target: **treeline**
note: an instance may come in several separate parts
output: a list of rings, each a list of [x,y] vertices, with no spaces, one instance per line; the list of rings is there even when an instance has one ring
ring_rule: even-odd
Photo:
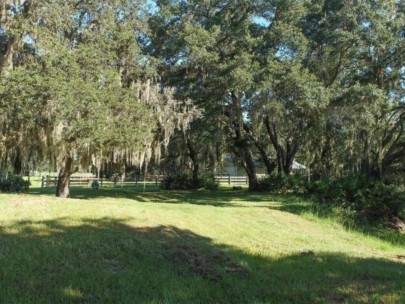
[[[18,175],[26,165],[46,161],[54,163],[60,171],[60,181],[65,180],[79,166],[93,165],[99,171],[113,165],[122,175],[130,165],[170,172],[190,172],[194,184],[198,184],[198,177],[219,167],[224,155],[232,155],[247,172],[250,191],[261,189],[255,173],[257,161],[263,163],[268,173],[283,176],[290,176],[294,159],[306,165],[308,176],[312,181],[358,175],[397,181],[404,176],[405,152],[404,120],[405,116],[405,3],[394,0],[373,1],[309,0],[231,1],[177,1],[159,0],[154,3],[128,0],[86,1],[20,1],[5,1],[1,9],[0,22],[0,127],[0,171],[3,177],[12,170]],[[66,196],[66,185],[60,185],[58,195]]]

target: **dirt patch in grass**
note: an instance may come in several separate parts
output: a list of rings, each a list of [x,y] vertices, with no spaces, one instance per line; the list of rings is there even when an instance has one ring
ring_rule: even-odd
[[[346,295],[333,295],[335,296],[331,296],[331,303],[335,304],[342,303],[347,303],[347,300],[350,298]]]
[[[105,271],[111,273],[118,273],[127,272],[127,268],[125,266],[121,261],[114,257],[107,254],[104,254],[103,256],[103,260],[105,267]]]
[[[205,250],[194,245],[184,244],[178,244],[173,247],[167,249],[168,258],[176,269],[182,269],[197,275],[199,275],[208,280],[219,281],[225,273],[234,274],[246,274],[247,270],[243,267],[232,261],[230,257],[225,252],[210,250]]]
[[[401,218],[397,217],[392,217],[384,223],[386,227],[395,231],[405,234],[405,220]]]
[[[405,263],[405,255],[397,255],[395,258],[399,260],[404,263]]]

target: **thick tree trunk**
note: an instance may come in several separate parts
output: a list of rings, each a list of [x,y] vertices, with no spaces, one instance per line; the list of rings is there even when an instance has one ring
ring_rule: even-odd
[[[8,155],[8,150],[6,150],[4,158],[2,159],[0,165],[1,163],[0,170],[0,180],[1,180],[7,177],[7,171]]]
[[[253,158],[248,148],[244,148],[243,151],[243,159],[244,157],[243,165],[248,177],[249,187],[249,191],[253,192],[258,190],[259,186],[257,177],[256,172],[256,170]]]
[[[251,139],[256,147],[266,167],[267,172],[269,175],[276,169],[277,165],[275,161],[270,160],[265,149],[260,142],[253,133],[250,127],[245,123],[243,124],[245,132],[250,135]]]
[[[56,190],[56,196],[62,198],[66,198],[70,196],[69,185],[70,177],[73,173],[72,168],[73,158],[69,155],[65,155],[63,158],[60,170],[59,171],[58,180]]]
[[[255,144],[259,152],[264,163],[266,167],[267,172],[269,175],[273,173],[277,166],[276,162],[271,160],[270,159],[267,154],[265,150],[259,145],[261,144]]]
[[[293,160],[288,158],[287,156],[286,161],[283,166],[283,172],[286,176],[290,176],[292,169]]]
[[[185,138],[189,152],[188,155],[190,158],[192,162],[193,167],[192,170],[192,181],[193,187],[197,188],[198,187],[200,183],[199,178],[199,165],[197,157],[197,152],[191,144],[189,140],[186,138]]]
[[[194,187],[198,187],[200,183],[199,176],[199,167],[198,163],[193,163],[193,167],[192,178],[193,185]]]
[[[282,175],[284,171],[283,170],[283,165],[284,161],[283,160],[284,152],[283,152],[281,147],[278,146],[275,150],[276,150],[277,163],[277,167],[278,175]]]
[[[256,168],[253,157],[251,152],[250,147],[246,139],[242,138],[241,134],[237,128],[235,131],[236,136],[234,139],[234,144],[236,152],[239,157],[242,161],[242,165],[246,172],[248,179],[249,187],[249,191],[253,192],[258,190],[259,186],[257,177],[256,172]]]
[[[265,117],[264,122],[267,132],[270,138],[270,142],[271,142],[276,152],[276,165],[279,176],[283,174],[284,152],[281,146],[280,146],[277,134],[275,130],[275,126],[270,123],[269,117]]]
[[[271,142],[273,146],[276,151],[276,158],[277,156],[275,167],[277,167],[279,175],[285,175],[289,176],[291,174],[293,162],[298,150],[298,148],[301,144],[300,139],[296,139],[288,140],[286,138],[283,147],[276,130],[276,126],[270,123],[269,117],[264,118],[264,123]]]
[[[121,183],[125,181],[126,177],[126,158],[122,161],[120,169],[120,179]]]
[[[293,144],[287,143],[286,155],[285,155],[284,159],[283,168],[284,174],[288,176],[291,174],[292,168],[292,167],[297,150],[298,145],[297,144]]]
[[[17,148],[17,150],[14,158],[13,167],[13,173],[16,175],[20,175],[22,172],[23,168],[22,157],[20,148]]]

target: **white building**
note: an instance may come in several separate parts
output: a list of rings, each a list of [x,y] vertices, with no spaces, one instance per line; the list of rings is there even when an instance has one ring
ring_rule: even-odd
[[[235,160],[231,157],[227,155],[224,159],[222,167],[215,172],[217,174],[223,175],[238,176],[246,176],[246,172],[243,167],[239,166]],[[302,164],[301,164],[294,160],[293,163],[292,168],[293,174],[305,174],[306,166]],[[258,161],[255,161],[256,171],[258,175],[266,175],[267,173],[266,168],[264,164]]]

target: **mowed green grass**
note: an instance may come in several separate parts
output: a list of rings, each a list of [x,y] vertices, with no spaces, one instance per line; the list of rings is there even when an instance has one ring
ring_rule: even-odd
[[[144,193],[141,187],[106,187],[97,191],[85,188],[72,188],[72,199],[57,199],[52,196],[54,189],[33,189],[29,195],[16,195],[0,194],[0,303],[405,303],[405,247],[401,234],[395,242],[346,229],[331,218],[319,218],[311,212],[310,203],[297,197],[257,194],[223,188],[216,191],[189,191],[167,192],[149,186]]]

